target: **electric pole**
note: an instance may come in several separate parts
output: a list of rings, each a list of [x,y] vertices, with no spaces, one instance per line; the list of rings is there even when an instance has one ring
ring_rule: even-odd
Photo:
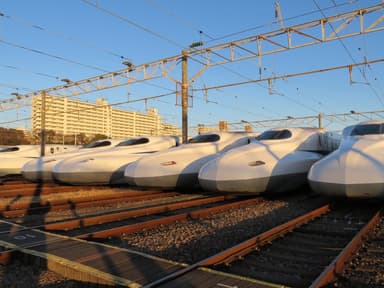
[[[187,143],[188,139],[188,85],[188,76],[187,71],[188,73],[187,56],[188,52],[184,50],[182,52],[182,106],[182,141],[183,143]]]
[[[41,130],[41,149],[40,156],[45,156],[45,119],[46,101],[46,93],[44,89],[43,91],[41,91]]]

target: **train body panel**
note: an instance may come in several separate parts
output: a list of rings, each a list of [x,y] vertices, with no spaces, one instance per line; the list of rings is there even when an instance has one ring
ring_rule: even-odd
[[[63,183],[80,185],[93,184],[126,184],[124,176],[125,167],[132,162],[144,156],[149,155],[158,151],[165,150],[174,147],[178,144],[178,138],[175,136],[145,136],[141,137],[135,137],[123,142],[117,146],[104,151],[89,153],[64,160],[57,164],[53,169],[53,176],[55,180]]]
[[[27,179],[31,181],[37,182],[41,181],[48,182],[53,182],[52,174],[52,170],[55,165],[61,161],[68,158],[89,153],[96,150],[104,150],[116,145],[122,141],[122,139],[105,139],[101,140],[94,141],[84,146],[69,152],[46,156],[27,161],[21,168],[21,174]]]
[[[314,165],[310,170],[308,177],[309,182],[313,190],[319,193],[331,196],[347,197],[354,198],[384,198],[384,123],[379,121],[369,121],[358,124],[353,127],[347,127],[344,132],[344,137],[339,149],[335,151]]]
[[[319,136],[323,133],[323,129],[307,128],[276,128],[267,131],[257,137],[258,141],[255,141],[246,146],[234,149],[207,163],[200,170],[198,178],[202,188],[209,191],[248,194],[259,194],[267,192],[279,193],[292,190],[304,184],[306,180],[307,173],[312,164],[323,157],[321,143]]]
[[[216,132],[218,133],[211,133],[203,134],[191,139],[190,143],[181,145],[171,150],[160,152],[146,156],[128,165],[125,171],[125,177],[129,184],[145,187],[168,188],[182,187],[185,188],[193,188],[198,182],[197,176],[199,170],[206,162],[215,158],[220,153],[248,143],[253,136],[247,133]]]
[[[21,174],[21,170],[24,164],[40,156],[41,148],[39,145],[18,145],[14,146],[1,147],[0,151],[0,176],[10,175],[15,174]],[[53,155],[69,153],[77,149],[77,147],[72,145],[61,145],[47,144],[45,147],[45,155]]]

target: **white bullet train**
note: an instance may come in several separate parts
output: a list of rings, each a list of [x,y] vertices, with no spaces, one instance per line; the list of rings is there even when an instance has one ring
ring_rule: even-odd
[[[40,156],[41,149],[40,145],[17,145],[15,146],[8,146],[0,148],[0,176],[19,174],[21,173],[21,168],[24,164],[32,159],[36,158]],[[72,150],[76,149],[76,146],[70,145],[62,145],[47,144],[45,147],[45,155],[51,155],[59,153],[67,153]]]
[[[25,157],[40,157],[41,147],[40,145],[14,145],[12,146],[2,146],[0,149],[0,158],[4,158]],[[64,152],[69,151],[76,149],[76,146],[71,145],[51,144],[45,144],[45,154],[50,155]]]
[[[69,158],[62,161],[55,166],[52,171],[54,179],[63,183],[80,185],[89,184],[126,184],[124,176],[125,167],[132,162],[146,155],[159,151],[168,149],[178,145],[179,141],[178,136],[144,136],[140,137],[134,137],[120,143],[116,146],[107,150],[102,151],[98,151],[84,155]]]
[[[116,145],[124,140],[121,139],[104,139],[100,140],[94,141],[81,147],[69,152],[53,155],[49,155],[24,162],[24,164],[20,167],[21,173],[23,177],[31,181],[36,182],[53,182],[52,174],[52,170],[55,165],[59,162],[67,158],[88,153],[95,151],[104,150]]]
[[[315,191],[325,195],[356,198],[384,198],[384,121],[366,121],[353,126],[346,127],[343,132],[343,141],[338,149],[311,167],[308,178],[311,188]]]
[[[284,192],[297,188],[305,183],[308,171],[312,164],[323,157],[322,153],[325,148],[329,148],[329,143],[325,143],[323,135],[324,130],[316,128],[275,128],[264,132],[248,145],[234,149],[209,162],[200,169],[198,176],[201,188],[209,191],[230,193],[247,194],[258,194],[267,192],[271,192],[275,193]]]
[[[219,153],[248,143],[253,136],[249,133],[214,132],[216,133],[210,133],[202,134],[190,139],[188,143],[183,144],[170,150],[160,152],[146,156],[128,165],[125,170],[125,176],[126,180],[129,184],[143,187],[152,187],[164,189],[168,189],[178,187],[182,187],[186,189],[191,189],[198,184],[197,174],[203,164],[216,157]]]

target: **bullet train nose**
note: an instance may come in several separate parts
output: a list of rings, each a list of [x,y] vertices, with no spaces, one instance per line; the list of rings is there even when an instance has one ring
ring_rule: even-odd
[[[384,164],[369,155],[358,149],[352,149],[344,152],[337,151],[331,154],[327,157],[316,163],[312,166],[308,175],[309,182],[312,189],[319,193],[331,196],[337,196],[357,198],[384,197]]]
[[[52,182],[53,180],[52,175],[52,171],[53,167],[61,160],[55,159],[51,159],[37,158],[39,159],[34,159],[29,161],[22,167],[21,172],[24,178],[25,178],[33,182],[37,182],[41,181],[48,182]]]
[[[24,164],[30,160],[30,158],[19,157],[16,157],[12,158],[1,158],[0,161],[0,176],[2,176],[14,174],[21,174],[21,168]]]
[[[79,171],[78,167],[74,167],[73,164],[73,160],[71,159],[64,159],[55,165],[52,170],[52,176],[54,180],[54,181],[62,183],[71,184],[75,182],[77,182],[78,176],[77,172],[79,172]]]
[[[258,149],[251,146],[247,146],[227,153],[216,159],[210,161],[200,169],[198,177],[200,185],[204,190],[211,191],[225,192],[242,193],[246,193],[250,192],[255,193],[262,192],[266,189],[267,181],[272,172],[273,165],[277,161],[265,153],[262,156],[263,148]]]
[[[192,188],[198,184],[198,172],[202,165],[216,156],[212,154],[208,155],[203,152],[183,147],[179,149],[168,152],[162,152],[142,158],[126,167],[124,176],[129,184],[144,187],[148,187],[169,189],[177,187]]]

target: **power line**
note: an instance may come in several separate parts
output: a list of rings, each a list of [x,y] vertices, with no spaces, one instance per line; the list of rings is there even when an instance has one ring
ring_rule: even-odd
[[[7,68],[7,69],[11,69],[19,71],[26,72],[36,75],[42,76],[58,80],[62,79],[61,78],[61,77],[50,75],[45,73],[32,71],[28,69],[23,68],[9,65],[1,64],[0,63],[0,67]]]
[[[30,88],[24,87],[19,87],[12,85],[11,85],[7,83],[0,83],[0,86],[9,88],[17,90],[23,90],[21,91],[32,92],[36,90]]]
[[[19,23],[29,27],[31,27],[40,31],[43,31],[47,33],[56,37],[58,37],[70,42],[75,43],[75,44],[95,49],[99,51],[101,51],[107,54],[123,59],[130,60],[126,57],[118,54],[112,51],[102,48],[99,47],[93,44],[86,43],[83,41],[67,35],[49,30],[46,28],[41,26],[27,21],[20,18],[13,17],[0,12],[0,16],[1,16],[9,20],[12,20]]]
[[[218,37],[211,40],[206,43],[209,43],[215,41],[221,40],[241,34],[259,29],[266,27],[268,27],[279,23],[279,21],[277,20],[272,22],[263,24],[253,27],[236,32],[235,32]],[[283,19],[284,22],[311,15],[319,12],[318,10],[315,10],[307,12],[301,14]],[[336,6],[330,6],[322,9],[327,10],[334,9],[335,7],[339,7],[352,4],[353,3],[359,1],[357,0],[352,0],[345,2],[341,3]]]
[[[184,46],[166,37],[143,26],[117,14],[105,8],[104,8],[97,4],[95,4],[88,0],[81,0],[85,3],[93,7],[110,15],[121,20],[122,21],[127,23],[154,36],[161,39],[166,41],[173,45],[177,46],[183,49],[184,49]]]
[[[59,56],[58,56],[45,52],[35,49],[26,47],[18,44],[6,41],[0,39],[0,42],[10,46],[25,50],[31,52],[35,53],[49,57],[63,61],[69,63],[78,65],[84,67],[102,72],[109,72],[106,70],[102,69],[95,66],[90,65],[81,63],[80,62],[69,59]]]
[[[379,59],[367,61],[346,65],[339,66],[328,68],[314,70],[303,72],[301,72],[276,76],[259,79],[256,79],[242,82],[238,82],[214,86],[195,89],[192,90],[195,91],[200,91],[216,89],[223,88],[238,86],[247,84],[251,84],[259,82],[270,82],[274,80],[280,79],[284,79],[312,74],[326,72],[334,70],[347,69],[351,67],[377,63],[382,62],[384,62],[384,58],[380,59]]]
[[[333,26],[332,23],[328,23],[332,29],[333,33],[337,36],[337,40],[339,41],[349,57],[353,62],[355,65],[356,63],[356,61],[347,47],[341,38],[339,37],[337,32]],[[356,67],[357,66],[359,71],[376,97],[383,106],[384,106],[384,102],[381,98],[381,97],[371,84],[365,74],[357,64]],[[313,2],[318,9],[325,18],[326,16],[321,7],[317,4],[316,0],[313,0]]]
[[[132,21],[105,8],[100,7],[98,4],[93,3],[88,0],[81,0],[84,2],[89,5],[94,7],[106,13],[123,21],[140,29],[172,44],[182,48],[185,49],[182,45],[166,37],[143,26]],[[228,68],[229,67],[221,67],[224,69],[240,77],[249,81],[250,79],[251,78],[245,76],[238,72]],[[214,51],[210,51],[212,53],[219,57],[224,59],[229,62],[231,61],[225,57]],[[189,58],[203,65],[205,65],[206,64],[192,57]],[[292,98],[291,101],[299,105],[303,106],[305,104],[300,104]],[[261,87],[268,89],[269,88],[264,87],[258,83]],[[200,55],[198,56],[202,57],[204,56]],[[286,98],[289,99],[289,97]]]
[[[191,22],[184,19],[176,14],[165,8],[158,3],[154,0],[146,0],[147,2],[160,11],[165,14],[174,18],[180,23],[189,28],[196,31],[201,35],[203,34],[212,40],[214,39],[213,37],[206,33],[194,24]]]

